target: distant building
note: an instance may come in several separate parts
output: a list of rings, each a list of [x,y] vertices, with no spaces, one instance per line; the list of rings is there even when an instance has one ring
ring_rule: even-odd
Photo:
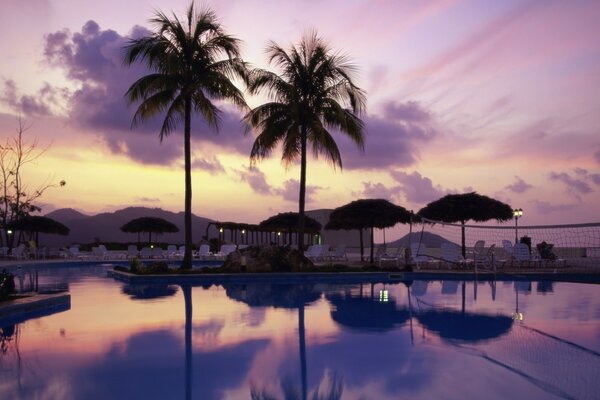
[[[320,209],[318,210],[306,211],[306,215],[318,221],[323,227],[321,231],[321,243],[333,246],[344,244],[350,247],[360,247],[359,230],[325,230],[324,228],[329,220],[329,216],[333,210],[331,209]],[[368,233],[364,230],[363,235],[363,239],[367,245],[369,238]]]

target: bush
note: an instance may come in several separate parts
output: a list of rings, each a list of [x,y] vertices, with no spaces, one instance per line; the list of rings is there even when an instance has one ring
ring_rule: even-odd
[[[5,300],[15,293],[14,275],[9,272],[4,268],[0,274],[0,301]]]

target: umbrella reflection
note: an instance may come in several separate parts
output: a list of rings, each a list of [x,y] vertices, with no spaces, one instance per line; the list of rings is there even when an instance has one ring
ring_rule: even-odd
[[[417,319],[427,330],[436,334],[443,339],[461,341],[474,343],[487,340],[495,339],[509,332],[512,329],[513,319],[507,316],[470,313],[451,310],[443,310],[432,310],[426,311],[417,315]]]
[[[334,321],[340,325],[355,330],[377,332],[382,332],[391,330],[405,323],[410,319],[409,310],[405,308],[398,308],[394,300],[382,302],[372,297],[365,297],[361,295],[354,295],[347,292],[345,293],[334,293],[326,296],[328,301],[332,304],[333,308],[331,312],[331,316]]]

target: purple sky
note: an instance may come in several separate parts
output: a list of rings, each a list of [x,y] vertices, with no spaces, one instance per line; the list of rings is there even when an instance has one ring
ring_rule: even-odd
[[[497,198],[525,211],[523,224],[585,222],[600,221],[600,101],[597,93],[600,83],[600,2],[596,1],[312,1],[222,1],[210,3],[228,32],[243,40],[243,59],[257,66],[268,68],[263,50],[270,39],[286,47],[314,28],[332,47],[350,55],[360,71],[355,80],[368,93],[364,155],[338,135],[344,168],[335,170],[323,160],[310,160],[308,172],[308,208],[333,208],[360,197],[384,197],[415,211],[441,195],[472,190]],[[122,94],[144,69],[122,67],[122,46],[129,37],[142,35],[152,28],[147,22],[155,8],[182,15],[188,1],[144,1],[9,0],[4,2],[0,20],[7,33],[0,42],[0,131],[5,138],[14,132],[18,114],[33,126],[26,134],[51,147],[41,160],[26,171],[32,187],[47,179],[65,179],[68,186],[47,192],[43,200],[45,212],[68,206],[92,213],[132,205],[143,205],[179,211],[183,206],[182,137],[177,131],[160,143],[157,132],[160,118],[130,129],[133,107],[127,107]],[[279,153],[250,169],[248,157],[254,135],[245,135],[239,112],[225,104],[219,134],[212,131],[198,118],[193,121],[194,213],[215,219],[257,222],[274,213],[297,209],[298,166],[283,167]],[[253,107],[265,99],[247,97]]]

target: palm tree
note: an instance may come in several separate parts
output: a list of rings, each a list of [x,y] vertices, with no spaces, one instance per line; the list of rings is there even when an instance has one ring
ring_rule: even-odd
[[[132,126],[165,111],[166,112],[159,135],[161,141],[179,126],[182,121],[184,125],[185,193],[185,253],[181,269],[191,269],[191,252],[192,246],[191,213],[192,188],[191,179],[191,118],[192,110],[201,114],[208,124],[217,130],[221,112],[212,101],[225,99],[242,108],[247,107],[242,93],[231,81],[236,77],[246,78],[246,65],[239,57],[239,40],[225,33],[212,10],[206,8],[197,13],[192,2],[189,7],[184,22],[174,15],[172,20],[159,10],[150,21],[158,28],[155,32],[138,39],[134,39],[126,46],[125,63],[130,65],[137,61],[144,62],[152,72],[133,83],[125,95],[130,103],[140,102],[132,121]]]
[[[251,95],[265,90],[273,100],[251,110],[245,117],[246,122],[259,131],[252,148],[250,158],[252,164],[268,156],[280,142],[282,146],[282,161],[288,166],[300,157],[299,222],[299,249],[303,247],[306,180],[307,146],[311,144],[314,156],[322,154],[335,166],[342,167],[341,154],[329,130],[334,129],[344,133],[362,149],[364,148],[363,123],[358,115],[364,110],[366,101],[364,92],[353,83],[351,76],[356,68],[349,61],[348,57],[332,52],[322,39],[313,32],[302,39],[298,47],[292,46],[288,52],[272,41],[268,46],[267,51],[269,62],[281,70],[281,75],[258,69],[253,70],[250,76],[248,88]]]

